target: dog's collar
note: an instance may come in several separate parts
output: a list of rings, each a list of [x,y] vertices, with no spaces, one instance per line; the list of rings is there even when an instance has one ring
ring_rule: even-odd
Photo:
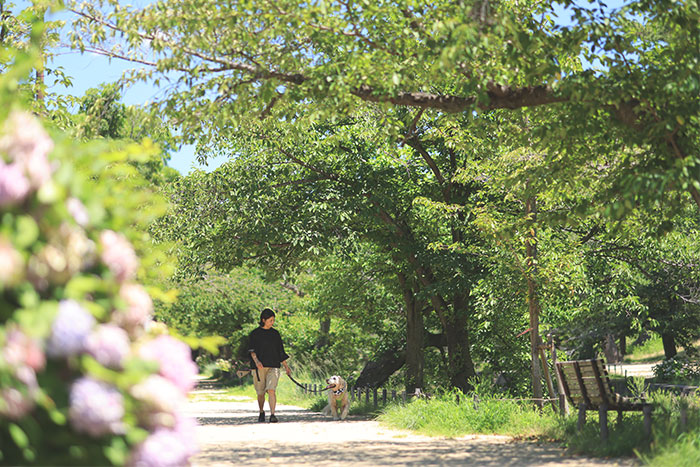
[[[343,394],[345,391],[347,386],[344,384],[340,389],[332,391],[334,395],[338,396],[339,395]]]

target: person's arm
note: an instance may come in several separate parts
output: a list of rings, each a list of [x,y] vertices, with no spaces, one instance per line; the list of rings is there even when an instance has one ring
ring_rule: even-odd
[[[280,359],[281,363],[284,367],[287,374],[287,375],[291,375],[291,370],[286,361],[290,358],[288,354],[284,351],[284,347],[283,342],[278,332],[278,347],[280,354]]]
[[[251,357],[253,360],[255,364],[258,369],[263,369],[263,365],[258,358],[255,352],[256,351],[251,351]]]

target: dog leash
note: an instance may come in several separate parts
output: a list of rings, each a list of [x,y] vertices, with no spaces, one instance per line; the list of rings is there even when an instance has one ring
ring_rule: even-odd
[[[298,386],[306,391],[316,393],[322,392],[330,388],[326,388],[319,390],[313,390],[308,388],[304,386],[293,378],[289,373],[288,376],[297,386]]]

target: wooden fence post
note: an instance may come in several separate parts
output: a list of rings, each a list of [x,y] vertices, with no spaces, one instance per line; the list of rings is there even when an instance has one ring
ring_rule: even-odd
[[[609,433],[608,430],[608,422],[607,418],[608,408],[607,404],[601,404],[599,407],[599,416],[601,435],[601,439],[603,442],[607,442]]]
[[[650,442],[652,436],[651,427],[651,423],[652,405],[646,405],[643,407],[644,421],[644,429],[645,435]]]
[[[406,390],[402,391],[402,399],[403,403],[406,403],[407,397],[406,391],[404,391]]]
[[[382,390],[382,401],[383,405],[386,405],[387,401],[387,390],[388,389],[384,388]]]
[[[688,408],[687,402],[684,401],[685,397],[681,399],[680,408],[680,428],[682,432],[685,432],[687,428]]]
[[[584,403],[580,403],[578,407],[579,411],[578,416],[578,420],[577,427],[580,432],[583,428],[585,424],[586,420],[586,406]]]
[[[374,409],[377,409],[378,405],[378,399],[377,397],[378,393],[378,389],[375,387],[373,390],[373,403]]]

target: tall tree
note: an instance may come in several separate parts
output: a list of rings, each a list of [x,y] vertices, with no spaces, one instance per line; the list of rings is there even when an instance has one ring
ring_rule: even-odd
[[[368,102],[461,114],[470,112],[545,106],[558,114],[560,123],[547,128],[563,134],[555,143],[577,154],[574,160],[602,150],[591,144],[584,152],[568,143],[570,133],[582,132],[597,141],[614,137],[635,150],[629,168],[633,197],[657,196],[668,191],[688,191],[699,206],[700,144],[700,82],[697,77],[700,42],[700,9],[694,0],[633,1],[616,10],[601,5],[579,6],[569,1],[562,2],[564,14],[572,17],[555,23],[558,1],[437,1],[427,5],[422,2],[301,2],[297,0],[215,3],[199,0],[168,0],[139,9],[122,8],[116,0],[105,0],[96,4],[70,3],[78,16],[73,37],[75,46],[141,63],[146,66],[132,78],[171,83],[161,104],[163,111],[175,115],[185,135],[203,146],[215,146],[220,135],[255,128],[267,116],[292,122],[322,115],[338,118]]]

